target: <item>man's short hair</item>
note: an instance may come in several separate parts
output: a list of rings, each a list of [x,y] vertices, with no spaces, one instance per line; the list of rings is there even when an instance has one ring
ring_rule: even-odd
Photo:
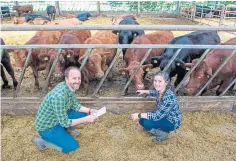
[[[67,79],[70,71],[70,70],[74,69],[80,71],[78,67],[72,66],[70,67],[69,67],[65,70],[64,75]]]

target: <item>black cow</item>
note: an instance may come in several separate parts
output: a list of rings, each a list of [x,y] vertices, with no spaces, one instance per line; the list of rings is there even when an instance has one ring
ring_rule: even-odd
[[[1,14],[8,14],[6,15],[10,16],[10,8],[6,6],[7,7],[1,7]]]
[[[2,88],[4,89],[5,88],[10,88],[9,84],[8,86],[8,81],[6,77],[5,73],[3,69],[4,66],[5,68],[12,78],[13,80],[14,89],[16,89],[18,83],[14,75],[14,71],[13,68],[11,64],[10,57],[9,53],[5,50],[3,50],[1,62],[1,75],[3,82]],[[5,43],[1,37],[1,45],[5,45]]]
[[[79,14],[75,17],[81,21],[85,21],[88,20],[88,17],[92,17],[92,14],[88,12],[84,12]]]
[[[202,17],[200,16],[205,17],[206,15],[206,14],[210,13],[211,9],[210,7],[206,6],[196,5],[196,11],[195,15],[199,17]]]
[[[183,78],[186,73],[185,67],[184,63],[190,62],[194,59],[199,57],[204,53],[205,49],[195,49],[192,48],[188,49],[182,49],[181,51],[173,62],[167,70],[168,74],[169,73],[170,77],[174,77],[177,73],[177,78],[175,82],[175,86],[177,86]],[[182,36],[174,38],[169,44],[179,44],[198,45],[215,45],[219,43],[220,43],[220,38],[216,31],[199,31],[197,32],[193,32],[189,34]],[[158,67],[160,64],[160,69],[163,70],[177,50],[178,49],[169,48],[167,49],[166,49],[163,55],[151,58],[151,62],[153,66],[154,67]]]
[[[51,21],[50,18],[47,17],[40,14],[30,13],[28,14],[26,14],[25,17],[25,21],[27,22],[31,20],[33,21],[35,18],[39,18],[49,21]]]
[[[117,31],[119,30],[114,30],[113,33],[115,34],[119,34],[119,44],[131,44],[134,38],[140,35],[143,35],[144,34],[144,30],[125,30]],[[132,17],[127,17],[125,18],[121,21],[120,21],[119,25],[139,25],[136,20]],[[122,48],[123,55],[123,59],[124,58],[126,50],[127,50],[126,48]]]
[[[52,21],[52,19],[55,20],[56,9],[55,6],[47,6],[46,10],[47,12],[47,14]]]

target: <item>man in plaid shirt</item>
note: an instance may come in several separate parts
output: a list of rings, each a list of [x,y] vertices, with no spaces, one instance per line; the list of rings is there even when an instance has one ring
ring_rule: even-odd
[[[35,127],[41,138],[34,138],[33,141],[35,143],[39,150],[43,150],[49,148],[58,150],[67,153],[75,150],[79,147],[79,143],[72,137],[70,133],[69,134],[67,130],[77,125],[89,122],[93,122],[98,118],[93,114],[97,112],[96,110],[85,107],[78,103],[76,96],[74,92],[79,89],[81,82],[81,74],[78,68],[74,67],[70,67],[65,70],[65,82],[60,83],[53,89],[47,94],[39,108],[36,117],[35,123]]]
[[[135,113],[131,115],[132,119],[134,120],[139,119],[139,124],[146,130],[155,135],[155,137],[152,141],[156,143],[157,142],[166,140],[170,131],[173,131],[179,128],[181,124],[182,120],[182,113],[179,106],[177,98],[175,94],[171,89],[169,86],[169,77],[168,73],[161,71],[155,75],[154,80],[154,86],[155,90],[140,90],[136,91],[142,94],[148,94],[148,95],[156,97],[156,108],[154,111],[145,113]]]

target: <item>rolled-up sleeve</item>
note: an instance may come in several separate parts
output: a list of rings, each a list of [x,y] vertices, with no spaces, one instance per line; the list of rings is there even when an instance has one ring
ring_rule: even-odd
[[[66,103],[65,98],[60,97],[56,97],[58,98],[55,98],[52,102],[54,106],[56,115],[57,115],[57,120],[58,118],[59,123],[61,126],[66,128],[70,127],[72,123],[72,119],[68,119],[67,111],[66,107],[65,109]]]
[[[155,97],[157,97],[159,94],[159,92],[155,90],[149,90],[149,95]]]
[[[164,99],[159,103],[158,103],[157,107],[158,105],[158,109],[152,112],[148,112],[147,115],[149,120],[155,121],[159,120],[163,118],[167,115],[168,115],[169,111],[176,105],[176,101],[175,103],[173,96],[169,96],[169,97],[164,98],[166,99],[162,98]]]

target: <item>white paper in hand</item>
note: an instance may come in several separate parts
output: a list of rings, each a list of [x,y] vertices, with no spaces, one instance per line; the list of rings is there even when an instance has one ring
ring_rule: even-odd
[[[104,114],[106,113],[106,107],[105,106],[103,107],[97,111],[96,116],[99,117]]]

